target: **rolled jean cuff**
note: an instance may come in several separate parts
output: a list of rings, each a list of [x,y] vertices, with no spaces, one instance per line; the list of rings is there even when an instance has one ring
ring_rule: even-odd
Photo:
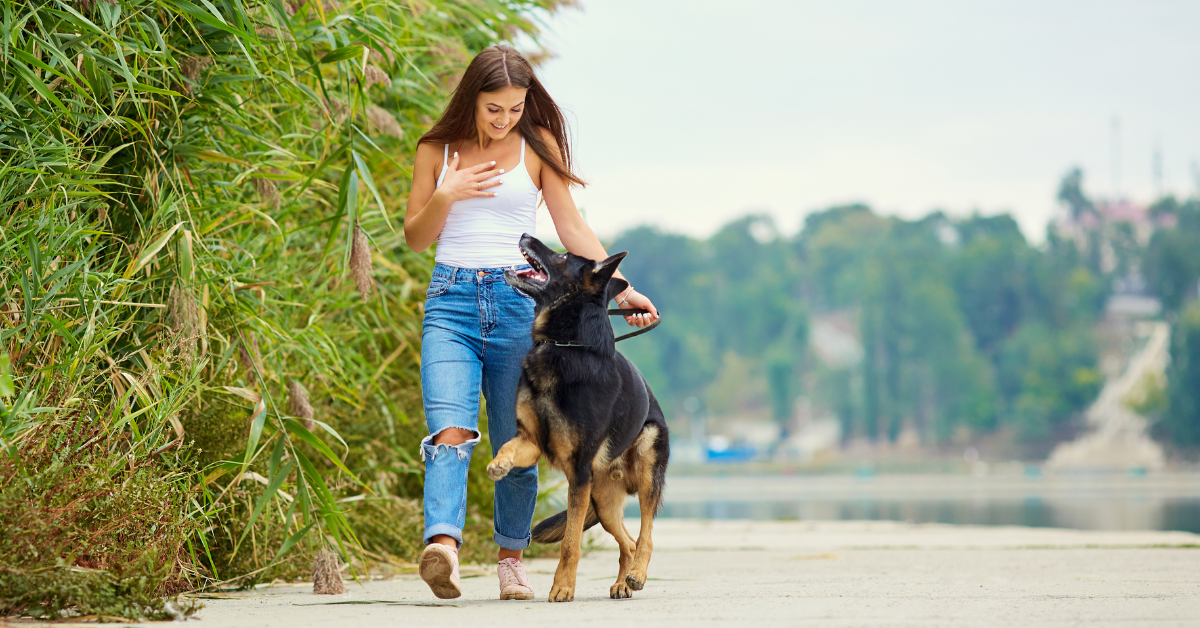
[[[523,539],[516,539],[502,535],[498,532],[494,532],[493,540],[502,548],[515,551],[523,550],[531,544],[531,534]]]
[[[423,535],[423,540],[425,544],[430,544],[433,536],[440,535],[445,535],[450,536],[456,540],[459,548],[461,548],[463,541],[462,530],[452,524],[442,523],[438,523],[426,528]]]

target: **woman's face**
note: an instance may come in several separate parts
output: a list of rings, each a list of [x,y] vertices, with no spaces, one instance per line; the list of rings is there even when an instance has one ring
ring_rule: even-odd
[[[523,113],[527,89],[511,86],[495,92],[481,92],[477,99],[475,117],[477,129],[481,136],[485,136],[495,140],[503,139],[518,123]]]

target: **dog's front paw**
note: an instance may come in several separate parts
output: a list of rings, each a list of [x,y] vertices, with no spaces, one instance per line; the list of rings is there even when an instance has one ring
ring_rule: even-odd
[[[505,460],[495,459],[487,465],[487,473],[490,479],[494,481],[498,481],[506,477],[514,465],[511,460]]]
[[[638,577],[631,573],[625,576],[625,582],[633,591],[641,591],[645,582],[645,576]]]
[[[561,585],[555,584],[552,588],[549,595],[549,602],[568,602],[573,601],[574,595],[574,587],[572,586]]]
[[[632,590],[625,581],[619,581],[610,587],[610,598],[615,599],[630,598],[632,595]]]

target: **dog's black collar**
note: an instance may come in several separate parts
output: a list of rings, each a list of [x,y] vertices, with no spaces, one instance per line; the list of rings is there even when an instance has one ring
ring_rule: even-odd
[[[577,342],[561,342],[550,339],[543,339],[535,341],[535,344],[552,344],[559,347],[596,347],[597,345],[586,344]]]
[[[597,347],[598,345],[587,344],[574,341],[563,342],[554,340],[549,338],[543,338],[533,341],[537,344],[551,344],[561,347]],[[649,311],[642,308],[634,308],[622,309],[607,309],[608,316],[627,316],[633,314],[649,313]],[[645,328],[638,330],[618,337],[614,339],[614,343],[624,340],[649,332],[660,324],[661,318]]]

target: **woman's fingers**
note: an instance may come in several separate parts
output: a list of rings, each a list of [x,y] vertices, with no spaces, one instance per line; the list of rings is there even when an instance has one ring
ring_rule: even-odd
[[[471,176],[472,181],[483,181],[504,173],[504,169],[499,169],[498,172],[493,172],[489,170],[477,173]]]
[[[624,317],[625,321],[631,326],[641,328],[651,323],[652,321],[647,314],[632,314]]]
[[[486,190],[501,184],[505,182],[498,179],[493,181],[484,181],[484,183],[479,183],[467,189],[471,196],[479,197],[480,196],[496,196],[496,192],[484,192]]]
[[[639,328],[643,328],[657,321],[659,317],[657,310],[651,301],[644,295],[636,291],[631,291],[628,297],[627,303],[629,308],[638,308],[647,310],[647,313],[632,315],[625,317],[628,324]]]
[[[501,178],[493,181],[487,181],[472,183],[467,186],[467,191],[471,196],[478,197],[489,197],[496,196],[495,193],[484,191],[490,188],[503,184]]]
[[[626,321],[629,325],[639,328],[644,328],[653,322],[653,321],[648,314],[636,314],[624,317]]]
[[[492,192],[483,191],[496,186],[499,185],[503,182],[498,180],[492,181],[475,184],[473,188],[469,188],[468,191],[472,197],[493,197],[497,195]]]
[[[447,174],[448,178],[453,176],[451,189],[459,190],[460,198],[477,197],[493,197],[497,194],[485,190],[502,184],[503,180],[495,177],[504,173],[505,169],[493,170],[497,162],[493,161],[485,162],[461,171],[457,170],[460,160],[460,155],[456,151],[451,158],[447,168],[455,174]]]

